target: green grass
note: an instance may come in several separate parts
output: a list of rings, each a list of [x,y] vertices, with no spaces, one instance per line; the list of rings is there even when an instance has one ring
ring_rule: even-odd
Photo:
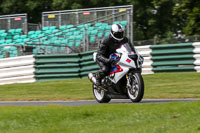
[[[196,102],[179,102],[160,104],[101,104],[97,105],[77,106],[60,106],[56,105],[40,106],[22,106],[24,107],[16,106],[6,106],[0,107],[0,133],[196,133],[200,132],[200,101]]]
[[[94,99],[92,92],[92,86],[89,80],[86,78],[84,79],[80,79],[64,80],[39,82],[22,84],[18,84],[4,85],[0,86],[0,101],[7,100],[81,100]],[[144,98],[200,98],[200,73],[159,73],[161,74],[143,75],[145,86],[145,91]]]
[[[61,106],[57,105],[35,106],[0,106],[0,133],[200,133],[200,101],[194,102],[176,102],[160,104],[104,104],[81,106]],[[65,80],[20,84],[4,85],[0,87],[0,100],[70,100],[93,99],[91,84],[87,79],[75,79],[71,80]],[[199,81],[200,73],[160,73],[162,74],[145,75],[143,76],[145,84],[145,93],[144,98],[200,98],[200,83]]]
[[[144,76],[145,88],[145,97],[148,98],[200,98],[200,73],[159,73],[161,74],[146,75]]]

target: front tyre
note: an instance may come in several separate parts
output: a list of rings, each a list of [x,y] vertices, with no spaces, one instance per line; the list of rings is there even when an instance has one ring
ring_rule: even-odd
[[[141,73],[134,73],[133,75],[129,75],[128,82],[127,92],[128,96],[132,102],[140,102],[142,100],[144,93],[144,83],[143,79],[141,75]]]
[[[93,83],[93,93],[95,98],[98,103],[106,103],[110,102],[111,98],[105,93],[105,91],[99,88],[95,85]]]

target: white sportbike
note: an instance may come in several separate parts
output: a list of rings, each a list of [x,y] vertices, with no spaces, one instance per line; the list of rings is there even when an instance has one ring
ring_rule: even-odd
[[[118,51],[109,57],[115,59],[115,63],[110,65],[112,66],[110,72],[110,74],[104,78],[101,82],[101,86],[96,86],[96,80],[95,76],[91,73],[88,74],[88,78],[92,81],[93,85],[93,90],[94,98],[95,96],[97,102],[102,103],[107,103],[112,99],[129,99],[133,102],[139,102],[142,100],[144,93],[144,83],[143,79],[141,75],[142,70],[143,58],[137,51],[133,52],[130,47],[128,43],[121,45],[122,46],[115,51]],[[92,55],[94,56],[94,60],[96,61],[96,52]]]

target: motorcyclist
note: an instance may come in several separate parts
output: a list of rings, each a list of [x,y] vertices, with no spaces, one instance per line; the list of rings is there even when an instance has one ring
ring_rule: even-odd
[[[124,29],[121,24],[113,24],[111,28],[110,35],[104,38],[100,41],[99,48],[97,52],[96,59],[96,63],[99,65],[100,69],[95,75],[96,79],[96,84],[97,86],[101,86],[101,81],[105,76],[109,75],[111,64],[116,60],[112,59],[109,59],[109,56],[117,51],[115,50],[117,49],[123,44],[128,43],[133,51],[135,52],[135,50],[134,48],[127,37],[126,38]]]

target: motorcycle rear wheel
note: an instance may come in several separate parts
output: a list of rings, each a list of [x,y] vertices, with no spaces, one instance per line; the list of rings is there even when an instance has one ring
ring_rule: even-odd
[[[135,74],[131,75],[132,77],[128,79],[131,79],[130,84],[131,82],[131,88],[127,88],[127,92],[128,96],[132,102],[140,102],[142,100],[144,93],[144,83],[143,79],[141,75],[141,73],[133,73]]]
[[[93,83],[93,94],[95,98],[98,103],[106,103],[110,102],[111,98],[108,96],[104,90],[100,89],[95,85]]]

